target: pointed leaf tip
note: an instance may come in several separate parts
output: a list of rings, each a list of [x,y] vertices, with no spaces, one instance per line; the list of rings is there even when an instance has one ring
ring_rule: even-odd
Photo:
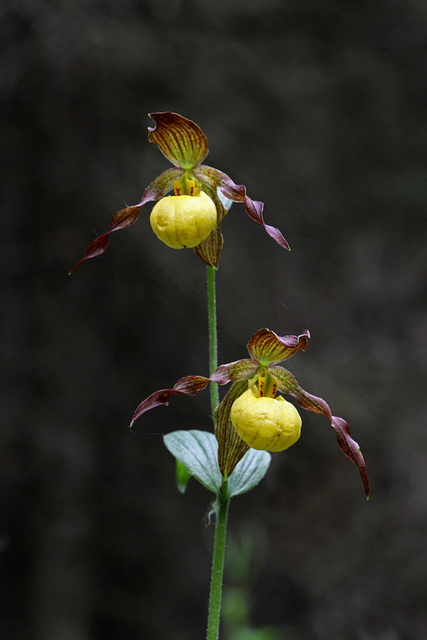
[[[192,121],[176,113],[170,112],[157,112],[149,114],[155,123],[155,127],[148,127],[148,135],[149,141],[155,143],[166,158],[173,164],[184,169],[190,169],[197,164],[201,163],[208,153],[208,143],[205,135],[198,125]]]
[[[249,449],[243,457],[237,464],[228,481],[228,489],[230,497],[236,496],[252,489],[260,482],[267,472],[271,461],[271,454],[266,451],[262,451],[253,449]]]

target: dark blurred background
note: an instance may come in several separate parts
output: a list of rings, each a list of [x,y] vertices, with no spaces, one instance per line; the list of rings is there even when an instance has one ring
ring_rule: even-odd
[[[133,228],[113,235],[108,252],[67,277],[67,272],[119,208],[138,202],[146,185],[170,164],[147,139],[148,112],[172,110],[195,120],[208,136],[210,151],[208,162],[247,186],[250,196],[265,202],[265,220],[281,229],[293,249],[288,254],[247,217],[241,204],[233,206],[223,225],[225,240],[217,279],[220,363],[242,358],[253,331],[266,326],[281,334],[312,331],[308,352],[297,354],[288,364],[304,388],[327,399],[335,414],[345,417],[364,453],[372,482],[372,499],[366,503],[357,470],[341,453],[327,419],[304,411],[302,440],[288,452],[276,455],[262,485],[231,503],[228,587],[240,588],[233,561],[241,544],[252,543],[254,571],[241,579],[252,591],[249,623],[255,630],[270,626],[280,640],[415,640],[427,638],[427,472],[426,392],[427,10],[424,0],[226,0],[3,0],[0,8],[2,375],[0,570],[1,576],[0,638],[7,640],[187,640],[204,638],[213,528],[205,525],[212,497],[193,480],[182,497],[175,488],[173,460],[162,444],[161,434],[180,428],[210,429],[208,391],[192,399],[175,397],[170,405],[145,415],[130,433],[127,426],[135,406],[155,389],[171,386],[181,375],[208,373],[205,267],[192,251],[169,250],[154,237],[149,224],[149,204]],[[233,638],[226,620],[222,638]]]

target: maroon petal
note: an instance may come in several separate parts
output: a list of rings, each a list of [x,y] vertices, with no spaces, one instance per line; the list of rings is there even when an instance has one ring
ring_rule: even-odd
[[[331,424],[336,433],[339,446],[346,456],[355,463],[359,470],[365,489],[366,496],[369,500],[369,494],[370,490],[369,485],[365,462],[359,446],[357,442],[351,438],[349,426],[345,420],[336,416],[331,416]]]
[[[87,260],[95,257],[104,253],[108,246],[109,241],[109,237],[111,233],[130,226],[136,222],[139,216],[140,210],[142,205],[136,205],[118,211],[111,219],[109,227],[109,231],[99,236],[89,244],[83,257],[69,272],[69,276],[82,264]]]
[[[215,382],[221,385],[226,384],[231,381],[235,381],[246,380],[254,375],[259,366],[257,361],[250,359],[244,359],[220,366],[210,376],[211,381]]]
[[[168,405],[170,399],[172,395],[177,394],[193,395],[206,387],[210,380],[207,378],[200,376],[188,376],[182,378],[176,383],[172,389],[163,389],[155,392],[141,402],[135,411],[130,424],[130,428],[140,416],[147,411],[161,405]]]
[[[192,121],[176,113],[170,112],[160,112],[148,114],[155,122],[155,127],[148,127],[149,132],[148,137],[150,141],[158,145],[159,149],[171,163],[184,169],[190,169],[195,165],[203,161],[208,153],[208,143],[205,135],[198,125]]]
[[[339,446],[344,453],[357,467],[361,476],[367,498],[369,498],[369,482],[365,462],[358,443],[352,439],[349,427],[345,420],[339,417],[333,416],[328,404],[324,400],[309,393],[302,389],[292,374],[288,371],[279,366],[272,366],[268,369],[279,380],[279,390],[284,393],[294,396],[300,406],[305,409],[322,414],[328,417],[336,433]]]
[[[136,205],[118,211],[111,219],[108,232],[99,236],[88,246],[82,259],[70,270],[69,275],[87,260],[95,257],[104,253],[108,246],[110,233],[129,227],[137,221],[142,207],[145,203],[159,199],[172,189],[174,180],[183,173],[181,169],[174,168],[166,171],[152,181],[145,191],[141,202]]]
[[[264,204],[259,201],[254,201],[245,195],[244,201],[247,214],[255,221],[263,225],[265,230],[279,245],[288,250],[290,250],[290,246],[280,231],[280,230],[270,225],[268,225],[264,222],[263,213]],[[229,197],[224,189],[221,189],[226,196]]]
[[[306,350],[310,336],[309,330],[305,330],[301,335],[297,336],[293,335],[279,336],[274,332],[266,328],[263,328],[256,332],[252,337],[247,346],[251,357],[258,361],[262,365],[267,366],[272,363],[280,362],[290,357],[299,350]]]
[[[290,250],[289,244],[278,229],[265,223],[263,216],[263,209],[264,205],[262,202],[253,200],[246,195],[246,189],[244,185],[236,185],[228,175],[214,168],[204,165],[202,165],[194,168],[194,174],[201,180],[209,181],[213,185],[219,187],[224,196],[235,202],[243,202],[247,213],[251,219],[263,225],[266,231],[279,245],[288,250]]]

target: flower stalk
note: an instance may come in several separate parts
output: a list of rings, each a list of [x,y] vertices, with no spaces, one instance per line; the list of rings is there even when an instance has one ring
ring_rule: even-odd
[[[215,501],[215,530],[212,565],[208,617],[207,640],[217,640],[219,636],[219,629],[221,613],[222,593],[228,514],[230,499],[227,495],[227,480],[225,479]],[[209,324],[209,365],[210,375],[218,368],[217,323],[216,302],[216,271],[214,267],[207,265],[208,320]],[[210,391],[212,418],[215,426],[215,412],[219,402],[218,384],[210,382]]]
[[[207,265],[207,282],[208,304],[209,341],[209,365],[210,375],[217,369],[218,365],[217,327],[216,302],[216,271],[214,267]],[[219,402],[218,386],[213,381],[210,385],[211,405],[212,415],[213,417]]]
[[[216,516],[215,531],[210,590],[207,636],[207,640],[218,640],[219,632],[221,609],[224,565],[228,517],[228,513],[230,500],[227,496],[227,482],[225,479],[222,489],[217,496],[216,507]]]

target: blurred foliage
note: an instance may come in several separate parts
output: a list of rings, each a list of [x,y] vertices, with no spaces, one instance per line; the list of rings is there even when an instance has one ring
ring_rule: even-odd
[[[67,278],[66,273],[118,208],[138,201],[146,185],[168,165],[147,139],[148,111],[174,110],[196,121],[209,138],[209,161],[247,186],[250,197],[265,201],[265,221],[279,227],[293,248],[287,255],[234,204],[223,224],[225,243],[217,276],[221,363],[245,357],[248,338],[264,325],[283,335],[309,328],[313,338],[305,355],[289,364],[302,385],[328,400],[335,414],[346,418],[366,457],[372,483],[372,500],[366,504],[356,470],[338,451],[326,419],[304,413],[302,438],[286,455],[277,456],[261,486],[231,503],[231,529],[251,514],[269,533],[261,573],[253,585],[250,628],[291,628],[313,640],[416,640],[427,637],[425,598],[427,511],[425,404],[426,364],[427,55],[427,12],[424,1],[280,0],[4,0],[0,7],[0,131],[2,143],[1,197],[2,407],[0,486],[1,601],[0,636],[9,640],[131,640],[185,640],[205,635],[212,528],[202,526],[210,497],[194,482],[183,497],[175,490],[173,460],[163,446],[161,435],[174,429],[210,429],[208,392],[192,400],[176,398],[167,410],[159,408],[131,433],[125,428],[137,404],[153,390],[168,386],[182,375],[208,372],[204,267],[191,251],[171,251],[152,236],[147,211],[133,228],[115,235],[107,252]]]

